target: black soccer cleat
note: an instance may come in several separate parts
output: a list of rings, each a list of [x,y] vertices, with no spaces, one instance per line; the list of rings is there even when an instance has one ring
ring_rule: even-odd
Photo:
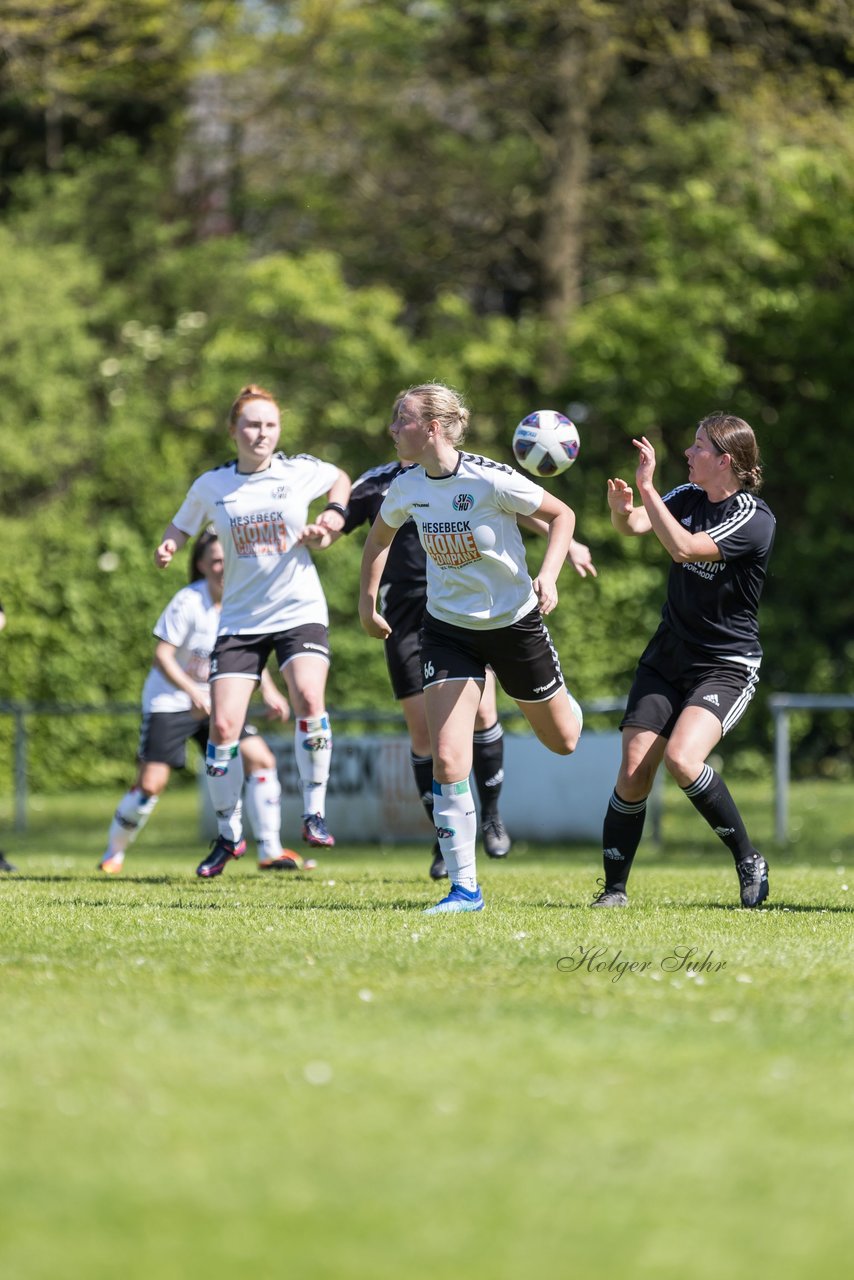
[[[741,905],[746,908],[753,908],[759,905],[767,898],[769,893],[768,868],[766,861],[760,854],[756,853],[737,863],[736,866],[740,887]]]
[[[246,852],[246,843],[244,839],[236,843],[219,836],[212,844],[209,853],[196,869],[196,875],[202,878],[211,878],[221,875],[227,863],[231,860],[240,858]]]
[[[14,873],[18,868],[7,860],[4,854],[0,853],[0,872]]]
[[[601,891],[597,894],[589,905],[593,907],[612,908],[628,907],[628,898],[625,891],[607,887],[603,879],[599,879],[598,883],[601,887]]]
[[[497,859],[506,857],[512,846],[512,841],[500,815],[496,815],[482,821],[482,839],[485,852],[491,858]]]
[[[434,844],[432,852],[432,860],[429,873],[432,880],[437,880],[448,878],[447,868],[437,839]]]

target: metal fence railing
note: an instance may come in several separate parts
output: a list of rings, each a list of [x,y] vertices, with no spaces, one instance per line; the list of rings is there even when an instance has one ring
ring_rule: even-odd
[[[769,696],[768,703],[774,726],[774,778],[773,793],[775,839],[782,844],[787,841],[791,773],[790,716],[799,711],[824,712],[838,710],[854,711],[854,694],[777,693]],[[140,715],[138,703],[120,703],[69,706],[51,703],[0,701],[0,713],[13,719],[14,829],[23,832],[27,826],[28,772],[28,720],[34,716],[62,717],[98,715]],[[404,718],[394,710],[340,709],[329,712],[335,724],[345,726],[362,725],[400,730],[404,728]],[[600,698],[581,703],[585,716],[622,711],[625,704],[624,698]],[[661,842],[661,792],[657,785],[650,813],[654,840]],[[524,723],[522,712],[502,709],[501,718],[504,723]]]
[[[30,720],[39,716],[54,718],[100,716],[141,716],[139,703],[115,703],[70,705],[17,701],[0,701],[0,714],[11,717],[13,724],[13,774],[14,808],[13,825],[16,832],[26,831],[28,818]],[[330,709],[329,713],[335,727],[352,733],[359,726],[372,731],[383,730],[405,732],[405,722],[402,714],[392,708],[385,710],[363,709]],[[600,698],[581,703],[585,716],[602,715],[623,711],[625,699]],[[659,843],[661,836],[661,806],[660,793],[657,787],[650,809],[652,837]],[[526,723],[520,710],[502,708],[501,718],[504,725],[521,725]]]
[[[769,696],[768,703],[774,722],[774,799],[775,839],[782,844],[788,839],[788,827],[791,757],[789,716],[794,712],[809,711],[854,710],[854,694],[804,694],[780,693]]]

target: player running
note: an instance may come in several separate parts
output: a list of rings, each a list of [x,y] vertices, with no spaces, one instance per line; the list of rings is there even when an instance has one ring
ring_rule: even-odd
[[[400,461],[409,464],[392,482],[365,543],[359,616],[368,634],[384,640],[393,630],[379,610],[378,592],[389,548],[397,532],[411,517],[427,559],[427,597],[420,643],[425,712],[432,746],[434,817],[439,843],[451,884],[449,895],[427,911],[435,913],[480,911],[484,904],[476,873],[476,818],[468,780],[472,765],[472,737],[488,665],[503,688],[518,704],[543,744],[560,755],[574,751],[582,727],[581,709],[565,688],[558,659],[542,619],[557,603],[556,579],[570,546],[576,517],[569,507],[508,466],[460,450],[469,415],[458,394],[439,383],[429,383],[412,388],[396,401],[391,432]],[[539,576],[533,583],[527,572],[524,547],[517,523],[517,515],[540,517],[548,526],[548,541]]]
[[[98,866],[106,874],[119,875],[123,869],[126,852],[145,826],[168,783],[172,769],[186,766],[186,743],[193,738],[204,754],[207,746],[210,703],[208,680],[211,655],[219,626],[224,564],[222,547],[215,533],[205,530],[196,541],[191,554],[190,583],[171,599],[153,628],[157,640],[154,661],[143,688],[142,701],[143,718],[138,753],[137,779],[120,801],[109,829],[107,849]],[[294,870],[303,864],[298,855],[281,847],[281,790],[274,757],[264,739],[249,725],[241,733],[240,748],[246,776],[245,798],[250,823],[258,848],[259,869]],[[266,671],[262,672],[261,691],[269,712],[281,720],[289,718],[289,706]]]
[[[411,742],[411,764],[418,793],[432,826],[433,822],[433,764],[425,709],[420,656],[420,634],[427,598],[427,560],[414,521],[408,518],[399,529],[391,545],[380,582],[379,597],[380,611],[392,629],[385,639],[385,654],[394,696],[400,703]],[[504,774],[504,732],[498,716],[495,676],[487,666],[473,734],[473,771],[479,799],[481,833],[484,850],[490,858],[504,858],[513,845],[498,808]],[[372,524],[393,480],[411,464],[396,461],[369,469],[354,482],[343,532],[348,534],[365,523]],[[572,539],[568,558],[581,577],[597,575],[587,546]],[[430,874],[435,880],[447,877],[447,871],[437,839],[433,847]],[[518,521],[543,532],[548,526],[521,516]]]
[[[295,716],[295,754],[303,791],[303,837],[310,845],[334,845],[325,820],[325,802],[333,738],[324,700],[329,661],[327,605],[314,563],[305,543],[309,535],[316,546],[328,546],[332,530],[341,528],[350,490],[350,478],[337,467],[308,454],[289,456],[276,451],[281,431],[280,412],[275,398],[261,387],[252,385],[242,388],[229,411],[228,429],[237,451],[237,458],[196,478],[155,553],[157,567],[167,567],[178,548],[207,522],[213,522],[226,555],[220,630],[211,661],[211,720],[205,767],[220,834],[211,851],[196,870],[203,879],[219,875],[229,860],[241,856],[243,764],[238,745],[251,695],[271,652],[275,651]],[[325,493],[329,502],[315,525],[307,525],[309,504]]]

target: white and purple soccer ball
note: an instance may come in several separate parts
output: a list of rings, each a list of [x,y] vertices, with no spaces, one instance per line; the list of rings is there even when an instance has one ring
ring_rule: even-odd
[[[574,423],[564,415],[554,410],[538,410],[526,416],[515,428],[512,441],[514,457],[521,467],[538,478],[551,478],[567,470],[575,461],[579,453],[580,443],[579,433]]]

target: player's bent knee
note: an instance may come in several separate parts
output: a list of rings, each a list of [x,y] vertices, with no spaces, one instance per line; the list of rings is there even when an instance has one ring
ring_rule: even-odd
[[[567,756],[573,753],[577,745],[580,733],[577,729],[569,729],[562,731],[554,727],[548,730],[535,730],[536,736],[553,753],[563,756]]]
[[[676,781],[682,786],[689,785],[698,776],[702,769],[702,760],[698,763],[694,757],[677,750],[671,750],[669,746],[664,755],[664,763],[667,770]]]
[[[251,738],[244,738],[241,742],[241,752],[246,766],[250,769],[256,771],[272,770],[276,764],[274,755],[264,740],[257,737]]]
[[[434,757],[433,768],[434,779],[441,783],[446,783],[456,781],[464,777],[468,777],[472,767],[472,761],[470,757],[446,755],[438,755]]]
[[[212,717],[210,728],[210,739],[216,743],[223,744],[233,742],[239,738],[243,724],[230,717],[222,715]]]
[[[638,803],[647,798],[652,788],[653,777],[643,773],[637,772],[628,774],[621,772],[618,777],[615,788],[620,798],[627,803],[631,804]]]

